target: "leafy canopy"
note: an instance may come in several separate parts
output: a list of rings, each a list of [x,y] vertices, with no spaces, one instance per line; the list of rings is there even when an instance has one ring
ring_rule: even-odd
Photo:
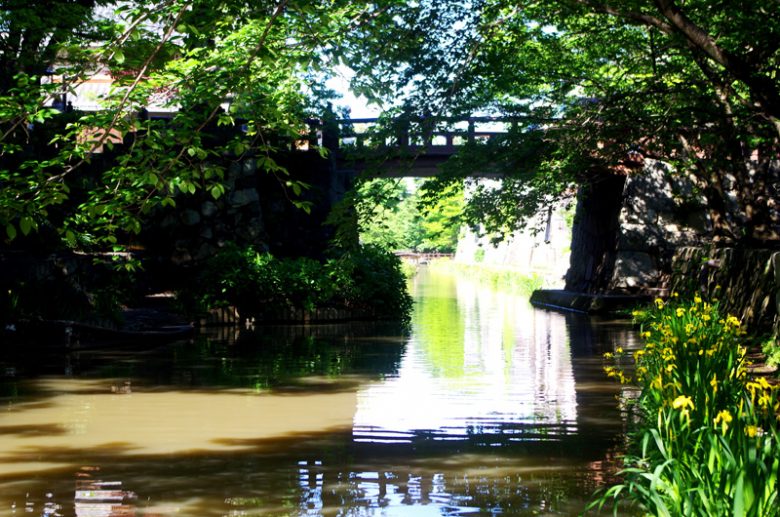
[[[506,138],[490,142],[486,153],[468,147],[440,183],[460,181],[482,160],[506,176],[505,188],[479,198],[469,213],[473,223],[486,218],[488,231],[504,231],[570,191],[571,186],[602,172],[630,174],[642,159],[658,159],[674,164],[678,173],[691,175],[709,207],[717,236],[729,240],[778,240],[777,168],[770,163],[777,155],[780,130],[780,87],[778,80],[780,13],[774,5],[737,0],[720,1],[633,0],[618,2],[595,0],[464,0],[441,2],[423,0],[390,7],[382,13],[382,23],[363,27],[350,56],[350,64],[360,72],[357,88],[393,98],[400,94],[410,110],[441,116],[459,116],[476,113],[509,115],[515,126]]]
[[[439,117],[482,113],[509,116],[512,128],[506,137],[489,142],[487,149],[467,148],[432,187],[432,192],[459,181],[481,161],[505,176],[505,188],[479,195],[466,213],[474,225],[480,218],[489,232],[508,230],[600,172],[629,174],[643,158],[672,162],[679,173],[692,176],[710,211],[717,236],[727,240],[778,240],[778,171],[774,165],[780,132],[780,90],[777,71],[780,40],[780,12],[771,5],[740,0],[627,0],[616,4],[601,0],[381,0],[366,3],[343,0],[284,0],[254,3],[236,0],[131,0],[110,8],[107,0],[52,0],[34,3],[4,0],[0,4],[0,64],[3,68],[0,92],[0,223],[8,238],[49,225],[70,241],[86,233],[114,239],[117,233],[138,231],[144,214],[159,204],[175,204],[175,194],[205,189],[220,197],[225,161],[258,155],[261,168],[287,181],[272,155],[284,142],[305,132],[304,119],[323,112],[324,78],[335,64],[346,63],[356,70],[354,90],[446,125]],[[48,107],[52,97],[98,71],[107,71],[116,81],[100,112],[64,115]],[[96,164],[95,148],[121,138],[127,144],[107,163]],[[169,123],[136,116],[151,103],[176,111]]]
[[[376,5],[337,0],[282,0],[278,2],[249,2],[234,0],[174,0],[111,2],[104,0],[50,0],[46,2],[3,1],[0,5],[0,64],[3,68],[0,90],[0,225],[8,241],[39,227],[55,228],[69,242],[98,238],[98,244],[116,242],[117,236],[139,233],[144,215],[157,206],[175,204],[175,196],[205,189],[216,198],[224,194],[223,176],[229,162],[255,156],[261,169],[276,175],[298,192],[306,186],[285,179],[286,171],[275,162],[273,154],[306,131],[305,118],[321,114],[327,93],[323,83],[344,36],[369,20]],[[97,72],[109,73],[114,82],[96,112],[63,113],[48,106]],[[148,119],[143,110],[154,105],[173,112],[171,120]]]

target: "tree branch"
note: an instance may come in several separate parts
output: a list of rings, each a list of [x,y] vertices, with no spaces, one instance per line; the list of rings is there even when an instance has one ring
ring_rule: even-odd
[[[577,4],[585,6],[597,12],[625,19],[643,25],[654,27],[669,35],[679,34],[686,38],[693,51],[701,53],[724,68],[731,76],[745,84],[748,88],[754,101],[759,105],[763,114],[774,126],[780,135],[780,92],[773,80],[762,75],[744,59],[721,48],[711,36],[688,17],[673,0],[654,0],[655,7],[666,20],[643,13],[631,11],[624,11],[603,2],[592,0],[572,0]]]
[[[673,0],[655,0],[655,4],[664,17],[670,21],[677,31],[681,33],[699,49],[703,51],[707,56],[731,72],[736,76],[745,74],[746,65],[720,48],[709,34],[699,27],[683,13],[681,9],[675,4]]]
[[[647,14],[633,11],[624,11],[605,3],[598,2],[591,0],[573,0],[579,4],[588,7],[597,12],[621,18],[643,25],[654,27],[667,34],[674,34],[674,29],[672,26],[661,19]]]
[[[654,0],[658,9],[671,23],[695,48],[720,65],[735,78],[744,83],[749,89],[753,98],[761,107],[764,113],[775,126],[779,128],[780,114],[780,94],[774,81],[761,75],[743,59],[719,47],[715,41],[710,35],[697,25],[675,4],[674,0]]]
[[[275,21],[283,12],[290,0],[282,0],[277,6],[271,16],[266,25],[258,43],[251,53],[244,67],[244,72],[249,73],[251,65],[257,56],[265,45],[271,29]],[[218,104],[210,113],[207,117],[193,132],[193,136],[201,131],[216,117],[222,107]],[[187,148],[186,144],[182,146],[175,159],[170,162],[161,173],[162,176],[173,168],[173,164],[182,158]],[[192,138],[188,141],[191,142]]]

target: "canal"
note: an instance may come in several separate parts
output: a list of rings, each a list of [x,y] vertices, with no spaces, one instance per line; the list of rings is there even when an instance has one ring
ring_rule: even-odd
[[[470,279],[423,270],[409,284],[416,303],[410,328],[368,323],[208,331],[191,341],[158,346],[136,343],[108,348],[82,348],[66,353],[46,347],[0,351],[0,515],[74,516],[307,516],[578,515],[594,490],[613,479],[624,444],[625,422],[617,406],[621,388],[604,378],[601,354],[618,346],[631,347],[636,338],[628,324],[533,309],[522,296],[490,289]]]

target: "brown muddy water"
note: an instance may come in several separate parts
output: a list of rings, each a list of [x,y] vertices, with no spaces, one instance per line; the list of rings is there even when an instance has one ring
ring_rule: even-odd
[[[192,340],[157,347],[135,342],[122,347],[79,349],[66,353],[43,346],[24,350],[0,348],[0,516],[319,516],[578,515],[596,488],[613,479],[623,446],[625,421],[618,409],[619,387],[603,377],[600,354],[617,346],[631,346],[636,338],[627,323],[593,320],[577,315],[534,310],[522,296],[492,290],[465,278],[439,275],[422,270],[409,284],[417,304],[409,330],[386,324],[323,325],[211,331]]]

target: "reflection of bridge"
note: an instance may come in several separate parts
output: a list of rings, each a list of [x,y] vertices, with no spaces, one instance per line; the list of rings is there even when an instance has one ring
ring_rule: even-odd
[[[452,156],[465,144],[483,142],[507,134],[508,128],[519,120],[515,118],[495,117],[442,118],[436,117],[405,117],[384,122],[377,118],[346,119],[327,121],[309,121],[313,130],[310,139],[324,146],[336,156],[337,168],[342,170],[349,169],[358,172],[372,169],[384,177],[429,177],[438,173],[438,167]],[[474,176],[491,176],[490,171],[475,171]]]

